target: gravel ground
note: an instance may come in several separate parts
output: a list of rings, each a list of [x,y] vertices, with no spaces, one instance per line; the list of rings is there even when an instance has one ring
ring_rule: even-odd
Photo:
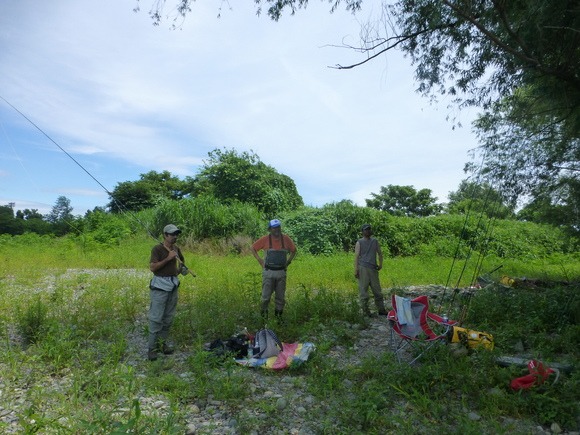
[[[243,404],[232,405],[210,397],[196,400],[186,406],[186,434],[232,434],[249,433],[240,429],[240,420],[266,421],[270,414],[257,402],[269,401],[278,410],[281,417],[280,428],[270,428],[267,434],[298,434],[305,435],[322,433],[323,428],[313,415],[325,415],[325,409],[332,405],[309,394],[306,387],[307,379],[298,372],[265,373],[263,369],[245,369],[240,366],[240,372],[249,378],[252,393]],[[4,426],[4,433],[28,433],[18,417],[30,406],[31,389],[40,387],[50,403],[51,393],[67,391],[73,382],[66,372],[57,377],[47,377],[39,384],[31,385],[19,381],[16,386],[2,376],[0,380],[0,421]],[[390,328],[386,317],[370,318],[366,328],[361,330],[360,325],[348,325],[357,336],[353,352],[348,352],[339,346],[329,349],[328,356],[338,367],[347,366],[355,367],[368,355],[390,352]],[[147,377],[149,362],[145,362],[146,338],[143,333],[146,320],[143,315],[128,338],[129,346],[126,363],[134,369],[135,377]],[[139,399],[141,412],[146,415],[156,415],[162,418],[170,414],[171,406],[167,398],[142,395]],[[513,433],[541,434],[565,433],[555,424],[547,429],[533,423],[506,418],[502,423],[506,429],[516,427]],[[178,350],[172,355],[162,357],[164,363],[171,364],[171,371],[184,379],[194,376],[187,369],[186,361],[192,354]],[[437,291],[436,287],[416,287],[407,289],[408,296]],[[466,409],[470,419],[476,421],[482,418],[476,413]],[[405,414],[405,403],[394,408],[393,412]],[[67,417],[62,417],[58,422],[67,427]],[[126,413],[130,408],[121,406],[118,413]],[[0,374],[6,363],[0,360]],[[251,434],[266,433],[255,429]],[[416,433],[431,433],[419,429]],[[12,340],[18,340],[13,333]],[[323,427],[328,428],[328,420]]]

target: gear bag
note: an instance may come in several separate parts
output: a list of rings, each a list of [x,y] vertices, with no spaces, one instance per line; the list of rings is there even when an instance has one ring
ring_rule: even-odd
[[[273,356],[277,356],[283,349],[282,342],[278,338],[274,332],[269,329],[265,328],[258,331],[255,336],[255,344],[253,354],[253,358],[268,358]]]
[[[489,350],[493,350],[494,346],[494,340],[492,335],[488,333],[471,330],[457,326],[453,326],[450,332],[451,337],[450,340],[453,343],[461,343],[465,346],[471,349],[483,348]]]

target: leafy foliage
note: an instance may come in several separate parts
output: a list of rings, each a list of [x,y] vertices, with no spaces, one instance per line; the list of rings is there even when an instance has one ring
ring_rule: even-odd
[[[56,235],[63,235],[69,232],[71,227],[73,227],[73,223],[75,219],[72,213],[73,207],[71,206],[70,199],[64,196],[59,196],[57,199],[55,204],[52,208],[51,212],[46,216],[46,220],[53,226],[53,230]]]
[[[253,205],[263,212],[268,216],[274,216],[281,212],[295,209],[303,205],[303,201],[296,188],[294,181],[288,176],[278,173],[274,168],[263,163],[254,152],[245,152],[239,153],[233,149],[229,150],[215,149],[209,153],[209,159],[195,178],[188,178],[188,190],[193,196],[204,195],[210,195],[225,203],[234,202],[243,202]]]
[[[425,217],[440,213],[442,209],[441,204],[436,204],[437,198],[432,198],[432,190],[424,188],[418,191],[412,186],[405,186],[389,185],[387,186],[382,186],[379,194],[371,193],[372,199],[366,199],[367,206],[384,211],[395,216]]]
[[[315,255],[322,254],[329,254],[333,253],[338,245],[340,245],[340,238],[335,219],[329,214],[319,209],[307,207],[296,212],[285,215],[284,222],[285,231],[289,234],[300,249]]]
[[[242,234],[254,237],[261,233],[260,228],[264,226],[261,213],[253,206],[236,201],[225,204],[215,197],[202,195],[194,198],[187,198],[180,201],[163,200],[157,206],[150,217],[151,221],[145,224],[153,234],[161,234],[163,227],[168,223],[173,223],[183,230],[183,236],[190,238],[195,241],[211,238],[230,238],[238,234]]]
[[[485,110],[475,125],[482,147],[474,154],[484,156],[483,167],[470,163],[467,170],[480,172],[514,201],[526,194],[536,195],[541,191],[554,192],[558,186],[578,179],[580,156],[580,79],[577,72],[580,68],[580,14],[572,1],[555,2],[547,0],[499,2],[495,1],[461,2],[447,0],[401,0],[388,9],[396,27],[394,38],[383,39],[384,50],[398,46],[410,57],[414,65],[420,92],[433,97],[446,94],[453,96],[458,106],[479,106]],[[576,196],[572,204],[579,204]]]
[[[577,237],[580,233],[580,205],[578,201],[580,198],[580,180],[570,180],[566,183],[562,183],[553,190],[549,192],[545,192],[537,193],[534,197],[518,214],[518,219],[539,223],[551,224],[565,228],[570,233],[571,237]]]
[[[181,199],[184,195],[186,184],[176,176],[172,175],[169,171],[164,171],[160,173],[155,171],[151,171],[140,175],[140,179],[136,181],[127,181],[118,183],[110,196],[111,200],[107,206],[113,213],[117,213],[127,211],[137,211],[153,207],[160,199]]]
[[[470,213],[477,214],[484,213],[487,217],[503,219],[514,217],[514,206],[507,204],[502,194],[485,183],[481,184],[464,180],[460,184],[457,191],[449,193],[449,201],[446,208],[449,213],[454,214],[466,214]]]

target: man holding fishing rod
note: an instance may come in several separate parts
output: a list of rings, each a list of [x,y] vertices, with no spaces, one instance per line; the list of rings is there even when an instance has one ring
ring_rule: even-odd
[[[149,322],[148,357],[150,361],[157,360],[159,352],[167,355],[172,354],[174,350],[167,343],[168,334],[174,317],[178,299],[178,288],[180,284],[178,274],[191,274],[195,276],[184,264],[184,258],[179,248],[175,244],[181,231],[178,227],[172,224],[167,224],[163,230],[164,241],[151,249],[150,268],[154,275],[150,283],[150,307],[148,316]]]

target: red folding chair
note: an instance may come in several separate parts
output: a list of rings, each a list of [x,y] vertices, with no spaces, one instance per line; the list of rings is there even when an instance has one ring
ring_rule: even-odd
[[[392,295],[392,309],[388,314],[388,319],[391,325],[391,346],[399,362],[408,358],[404,356],[410,350],[414,351],[415,355],[409,364],[415,363],[429,348],[436,344],[448,342],[448,335],[451,329],[457,322],[429,312],[429,302],[427,296],[422,296],[412,299]]]

